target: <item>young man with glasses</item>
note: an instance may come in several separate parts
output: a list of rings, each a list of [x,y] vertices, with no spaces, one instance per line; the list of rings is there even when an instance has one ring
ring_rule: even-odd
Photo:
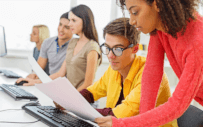
[[[145,58],[141,56],[137,56],[136,53],[138,51],[139,33],[134,27],[129,24],[129,18],[119,18],[109,23],[104,29],[104,33],[103,35],[105,39],[105,43],[101,45],[102,53],[107,55],[110,65],[108,69],[100,79],[92,85],[85,89],[80,92],[88,102],[92,103],[97,100],[103,97],[107,97],[106,108],[102,109],[95,109],[99,112],[104,116],[110,115],[114,116],[118,118],[122,118],[134,116],[139,114],[139,110],[141,91],[141,83],[142,73],[144,68],[145,62]],[[168,81],[166,75],[164,74],[161,85],[159,91],[156,106],[158,106],[166,102],[171,95]],[[175,120],[163,126],[164,127],[177,127],[177,121]]]

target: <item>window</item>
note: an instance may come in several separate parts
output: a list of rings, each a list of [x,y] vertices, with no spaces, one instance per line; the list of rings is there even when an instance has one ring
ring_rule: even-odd
[[[50,31],[50,36],[57,36],[57,29],[60,17],[62,14],[70,10],[70,0],[50,0],[52,1],[44,0],[32,0],[24,1],[17,0],[15,1],[0,1],[0,10],[1,14],[0,19],[0,25],[4,26],[5,27],[5,31],[7,44],[7,48],[10,49],[31,50],[34,48],[35,44],[30,42],[30,35],[32,30],[32,26],[34,25],[43,24],[48,26]]]

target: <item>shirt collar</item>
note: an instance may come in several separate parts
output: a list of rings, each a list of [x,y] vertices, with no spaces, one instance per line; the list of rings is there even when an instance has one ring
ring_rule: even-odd
[[[69,40],[61,46],[62,47],[66,46],[69,42]],[[59,47],[58,42],[58,36],[55,41],[57,45],[57,47]]]
[[[130,80],[128,81],[133,82],[134,79],[137,74],[143,66],[143,64],[146,62],[141,62],[141,59],[143,59],[139,56],[135,55],[135,58],[132,64],[128,74],[125,80]]]
[[[132,83],[135,77],[142,67],[144,63],[145,65],[145,62],[140,62],[143,61],[145,59],[143,56],[143,58],[139,56],[135,55],[135,57],[132,64],[127,76],[124,82],[127,80],[131,82]],[[116,82],[120,84],[121,82],[121,75],[117,70],[116,78]],[[143,60],[139,60],[142,59],[143,59]]]

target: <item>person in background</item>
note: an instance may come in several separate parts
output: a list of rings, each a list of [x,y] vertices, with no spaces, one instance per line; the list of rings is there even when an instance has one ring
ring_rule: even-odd
[[[35,25],[34,27],[33,25],[32,32],[30,35],[30,40],[31,42],[35,42],[36,44],[36,46],[33,51],[33,56],[37,62],[40,52],[41,46],[45,39],[49,38],[50,36],[49,30],[47,26],[45,25]],[[48,62],[44,70],[45,71],[48,76],[49,74]]]
[[[75,34],[79,36],[79,38],[72,38],[69,43],[69,45],[66,51],[66,59],[64,60],[62,65],[58,72],[51,74],[50,77],[51,79],[55,79],[59,77],[63,77],[66,76],[67,78],[78,91],[82,91],[81,90],[86,88],[92,84],[93,84],[94,77],[98,66],[101,64],[101,59],[102,59],[100,47],[98,41],[98,36],[96,28],[94,22],[94,18],[93,14],[91,10],[88,6],[84,5],[80,5],[71,9],[69,13],[69,24],[68,24],[73,35],[74,34]],[[36,83],[40,83],[42,82],[38,79],[39,80],[30,80],[32,83],[33,86]]]
[[[59,24],[58,27],[58,36],[52,37],[44,40],[44,41],[42,44],[39,57],[37,62],[42,69],[44,69],[46,66],[48,62],[49,64],[49,71],[50,75],[55,73],[59,70],[62,65],[63,61],[65,60],[67,48],[70,40],[71,39],[73,34],[72,33],[68,24],[69,24],[68,13],[70,12],[65,12],[60,18]],[[39,77],[37,77],[36,74],[32,74],[34,73],[27,75],[27,78],[19,78],[16,82],[18,83],[22,81],[28,81],[28,83],[24,83],[23,85],[25,86],[34,85],[34,80]]]
[[[78,5],[70,10],[69,15],[69,25],[71,30],[73,34],[77,34],[80,38],[74,38],[70,40],[66,55],[66,58],[63,63],[59,71],[51,75],[50,76],[51,79],[55,79],[59,77],[63,77],[66,76],[67,78],[78,91],[85,89],[89,86],[93,84],[95,73],[97,69],[97,67],[101,64],[102,58],[100,47],[98,41],[98,36],[94,21],[94,17],[92,12],[90,8],[88,6],[84,5]],[[36,83],[41,83],[41,81],[39,80],[34,80],[32,84],[33,85]],[[95,102],[97,103],[92,104],[93,107],[97,107],[99,102]],[[56,103],[55,104],[56,106],[60,106]]]
[[[199,104],[203,105],[203,42],[203,18],[196,10],[200,0],[119,0],[122,8],[126,7],[130,14],[130,24],[134,26],[138,30],[144,33],[150,33],[150,39],[145,67],[143,73],[141,92],[140,115],[135,116],[123,119],[118,119],[114,117],[103,117],[95,120],[100,126],[111,127],[111,126],[116,127],[120,126],[130,127],[134,126],[139,127],[154,127],[160,126],[178,118],[188,109],[193,99],[197,101]],[[166,103],[155,108],[159,87],[162,80],[164,63],[164,56],[165,52],[172,68],[179,79],[178,83],[173,94]]]

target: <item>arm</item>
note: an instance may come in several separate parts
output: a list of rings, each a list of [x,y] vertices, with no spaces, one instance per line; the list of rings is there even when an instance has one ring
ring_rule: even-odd
[[[194,51],[190,51],[187,55],[185,61],[186,59],[186,62],[181,76],[178,84],[172,97],[165,103],[156,108],[146,112],[137,116],[125,119],[119,119],[113,118],[113,126],[129,126],[136,125],[137,127],[148,126],[159,126],[167,123],[181,116],[186,110],[195,96],[202,82],[202,72],[203,68],[200,64],[196,63],[197,57],[196,59]],[[150,88],[150,89],[154,90],[151,88]]]
[[[41,81],[40,81],[35,73],[32,73],[28,75],[25,79],[21,78],[19,78],[16,82],[18,83],[22,81],[22,80],[27,81],[29,82],[22,85],[27,86],[32,86],[36,83],[41,83]],[[39,57],[37,62],[42,69],[44,69],[46,66],[48,60],[46,59],[48,58]]]
[[[46,66],[48,61],[47,50],[48,50],[47,47],[48,40],[45,40],[42,44],[40,51],[40,52],[37,62],[42,69],[44,70]],[[38,79],[37,75],[34,73],[32,73],[28,75],[27,78],[32,79]],[[34,56],[35,48],[34,50],[33,54]]]
[[[37,63],[38,63],[40,67],[44,70],[47,64],[48,60],[47,58],[42,58],[44,57],[39,56]]]
[[[82,89],[84,90],[80,91],[81,95],[90,103],[94,103],[94,99],[92,93],[87,90],[88,89]],[[114,116],[114,115],[111,108],[105,108],[101,109],[96,109],[98,112],[104,116],[110,115]]]
[[[66,62],[65,59],[59,71],[49,76],[50,78],[54,80],[55,79],[59,77],[61,77],[65,76],[66,72]],[[27,81],[29,82],[22,85],[26,86],[32,86],[36,84],[42,83],[40,79],[32,79],[28,78],[22,79],[24,78],[20,78],[16,81],[17,83],[23,80],[26,81]],[[42,59],[44,59],[43,57]]]
[[[85,77],[85,79],[84,83],[76,90],[80,91],[87,88],[88,86],[92,85],[94,78],[94,77],[96,70],[98,58],[98,54],[97,52],[93,50],[94,51],[90,51],[87,56],[87,65]]]
[[[89,103],[90,101],[90,103],[99,99],[106,96],[107,94],[107,88],[106,83],[108,83],[110,74],[111,73],[110,69],[111,71],[110,65],[107,70],[101,78],[92,85],[90,86],[86,89],[81,91],[80,94],[81,92],[83,96]],[[90,99],[87,99],[89,94],[90,93],[91,93],[93,98],[92,100],[90,96]],[[85,93],[83,92],[86,91]]]
[[[140,114],[155,108],[158,92],[162,78],[163,74],[164,56],[164,52],[165,52],[163,47],[157,35],[157,36],[152,36],[150,37],[150,41],[148,49],[148,53],[144,69],[141,83],[142,83],[141,95],[140,108]]]
[[[18,83],[22,81],[28,81],[28,83],[25,83],[22,85],[27,86],[32,86],[37,83],[41,83],[41,80],[37,79],[36,80],[37,75],[32,73],[33,74],[29,74],[25,79],[23,78],[19,78],[16,82]],[[46,66],[48,60],[46,59],[48,58],[39,57],[37,62],[42,69],[44,69]],[[36,78],[33,78],[34,77]]]
[[[65,59],[59,71],[49,76],[52,80],[53,80],[59,77],[64,77],[66,74],[66,61]]]

